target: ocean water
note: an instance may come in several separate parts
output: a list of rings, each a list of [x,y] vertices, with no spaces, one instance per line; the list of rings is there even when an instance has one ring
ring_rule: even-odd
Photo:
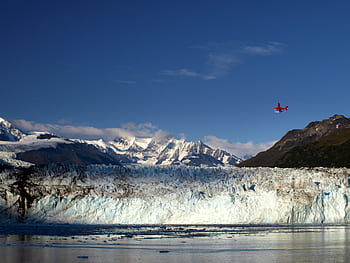
[[[200,262],[340,262],[350,262],[350,225],[299,225],[295,226],[281,225],[107,225],[96,225],[22,224],[8,225],[2,224],[0,228],[0,262],[6,263],[53,262],[67,263],[76,262]]]

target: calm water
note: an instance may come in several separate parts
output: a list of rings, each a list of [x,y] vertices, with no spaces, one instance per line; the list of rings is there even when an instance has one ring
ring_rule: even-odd
[[[242,226],[103,226],[61,225],[0,225],[0,262],[58,262],[62,263],[79,262],[211,262],[217,263],[222,262],[350,262],[350,226]]]

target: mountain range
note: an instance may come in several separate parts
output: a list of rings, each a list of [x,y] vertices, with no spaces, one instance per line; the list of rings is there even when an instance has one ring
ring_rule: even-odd
[[[133,137],[135,136],[123,137],[118,137],[111,141],[97,140],[87,140],[64,138],[48,132],[37,132],[25,133],[15,127],[7,120],[0,118],[0,163],[18,166],[27,166],[32,164],[43,165],[53,163],[97,164],[111,164],[115,165],[122,164],[171,165],[180,165],[212,167],[223,166],[234,166],[241,162],[241,158],[220,149],[214,149],[200,141],[193,142],[189,142],[184,139],[177,139],[171,136],[159,138]]]
[[[327,119],[320,121],[315,121],[308,124],[305,128],[292,130],[288,132],[275,144],[269,149],[263,152],[259,153],[254,157],[247,160],[239,164],[240,167],[257,167],[261,166],[276,167],[350,167],[350,119],[342,115],[335,115]]]
[[[136,164],[147,165],[182,165],[202,167],[232,166],[249,167],[350,167],[350,119],[342,115],[335,115],[327,119],[320,121],[314,121],[308,124],[305,128],[292,130],[288,132],[276,143],[269,149],[245,161],[238,157],[221,149],[215,149],[200,141],[189,142],[184,139],[177,139],[172,136],[154,137],[141,137],[131,136],[117,137],[110,141],[98,140],[87,140],[64,138],[48,132],[37,132],[25,133],[18,129],[10,122],[0,117],[0,164],[5,164],[17,166],[42,165],[53,163],[95,164],[132,165]]]

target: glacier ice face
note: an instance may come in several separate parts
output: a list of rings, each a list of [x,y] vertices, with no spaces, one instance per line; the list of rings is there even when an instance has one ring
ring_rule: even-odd
[[[55,166],[43,169],[23,170],[5,170],[0,173],[0,221],[18,220],[42,222],[97,224],[288,224],[313,223],[350,223],[349,199],[350,195],[350,169],[341,168],[337,169],[323,168],[301,169],[261,168],[192,168],[184,166],[136,166],[125,169],[118,166],[94,165],[83,169],[75,167],[65,168]]]

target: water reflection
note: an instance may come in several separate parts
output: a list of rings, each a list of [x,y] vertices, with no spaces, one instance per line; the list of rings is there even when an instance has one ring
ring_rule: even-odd
[[[0,261],[13,263],[44,262],[177,262],[348,262],[350,257],[350,226],[298,226],[294,227],[284,226],[186,226],[160,226],[136,227],[121,231],[119,227],[113,228],[107,226],[105,230],[100,226],[101,230],[96,229],[95,234],[81,232],[80,235],[55,235],[52,229],[49,235],[8,234],[0,232]],[[195,235],[199,230],[200,236]],[[80,231],[74,230],[75,234]]]

